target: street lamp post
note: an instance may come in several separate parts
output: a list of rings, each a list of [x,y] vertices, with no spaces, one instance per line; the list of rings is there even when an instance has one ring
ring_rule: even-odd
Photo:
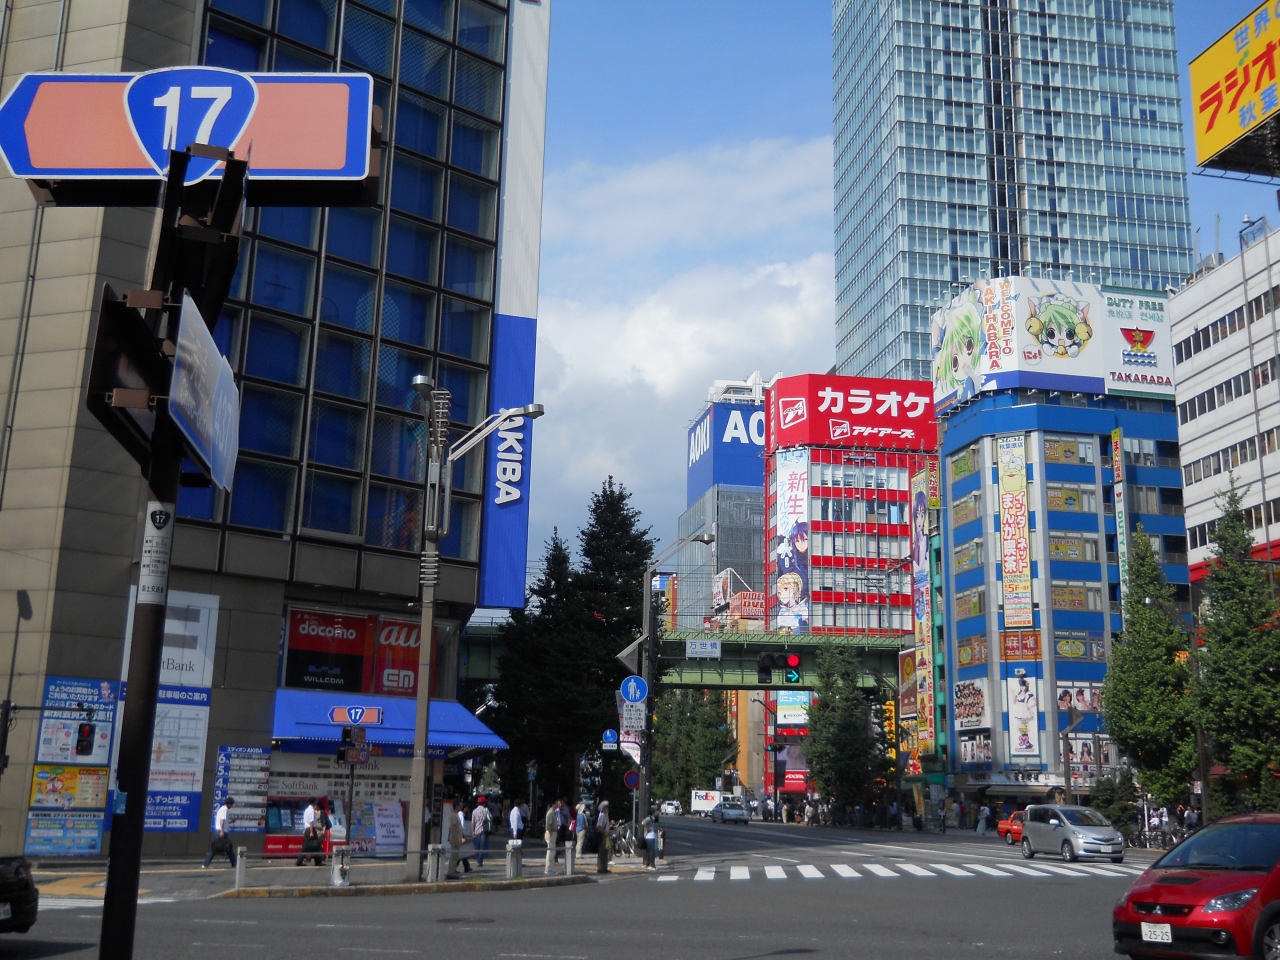
[[[30,620],[34,614],[28,591],[19,589],[16,594],[18,610],[15,626],[13,646],[5,699],[0,704],[0,775],[8,766],[7,746],[10,725],[14,710],[12,696],[21,622]]]
[[[545,413],[542,404],[531,404],[490,415],[450,447],[448,441],[450,394],[425,376],[414,376],[412,385],[422,401],[425,429],[424,448],[423,539],[420,566],[421,612],[413,755],[411,766],[411,788],[407,852],[409,880],[421,880],[422,855],[426,845],[440,840],[441,824],[434,812],[434,795],[428,799],[428,788],[434,789],[436,770],[428,778],[427,767],[431,704],[435,589],[438,581],[440,541],[448,535],[451,509],[453,465],[500,427],[519,427],[525,417],[536,419]],[[426,827],[426,810],[433,809],[429,831]]]
[[[683,545],[695,542],[709,545],[715,542],[715,534],[702,533],[692,536],[678,539],[646,567],[644,578],[642,621],[642,642],[641,674],[648,688],[644,735],[641,747],[641,780],[639,792],[639,809],[641,818],[648,816],[651,806],[653,754],[653,709],[655,704],[658,655],[657,635],[653,623],[653,598],[652,581],[659,566],[668,559]]]
[[[1209,769],[1206,754],[1204,730],[1197,716],[1194,722],[1198,775],[1201,783],[1200,806],[1200,826],[1207,825],[1210,799]],[[1194,630],[1186,624],[1181,615],[1167,600],[1144,596],[1144,604],[1148,606],[1157,606],[1169,615],[1174,624],[1184,635],[1187,641],[1188,659],[1193,676],[1199,681],[1200,676],[1197,652],[1197,637]]]

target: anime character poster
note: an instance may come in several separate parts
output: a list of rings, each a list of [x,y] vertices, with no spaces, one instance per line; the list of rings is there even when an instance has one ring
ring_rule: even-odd
[[[932,376],[935,392],[935,404],[941,407],[944,400],[948,404],[961,404],[973,398],[982,388],[985,378],[983,361],[987,350],[983,329],[984,309],[979,288],[975,285],[934,315],[932,329]]]
[[[779,450],[776,455],[777,485],[777,527],[773,541],[776,563],[774,590],[777,603],[775,611],[775,627],[798,633],[809,632],[809,471],[807,450],[799,448]]]
[[[932,589],[930,578],[928,494],[928,471],[922,470],[913,475],[911,481],[911,512],[912,606],[916,664],[916,702],[918,721],[918,749],[921,754],[932,754],[935,749],[934,672],[933,666]]]
[[[1009,677],[1007,681],[1007,705],[1009,720],[1009,756],[1021,758],[1038,757],[1040,753],[1040,735],[1039,680],[1028,677]]]

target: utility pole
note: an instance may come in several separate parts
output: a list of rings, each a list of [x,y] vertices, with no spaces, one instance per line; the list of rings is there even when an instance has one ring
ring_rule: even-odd
[[[15,627],[10,667],[5,698],[0,705],[0,775],[6,770],[8,765],[7,745],[14,708],[12,698],[21,621],[31,621],[33,610],[27,590],[18,590],[16,594],[18,609]]]

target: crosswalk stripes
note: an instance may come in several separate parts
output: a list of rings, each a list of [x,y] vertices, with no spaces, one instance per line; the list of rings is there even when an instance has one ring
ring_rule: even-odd
[[[46,896],[42,895],[39,900],[39,910],[94,909],[102,908],[104,900],[97,898],[65,897]],[[139,905],[175,902],[174,898],[152,897],[141,897],[138,901]]]
[[[991,876],[998,877],[1010,877],[1013,875],[1006,872],[986,865],[973,863],[965,863],[964,866],[969,869]]]
[[[951,877],[972,879],[977,876],[1007,879],[1017,876],[1050,879],[1060,876],[1083,878],[1109,877],[1127,880],[1143,872],[1142,868],[1134,866],[1121,868],[1117,865],[1074,864],[1070,866],[1036,861],[1035,865],[998,860],[998,865],[968,862],[961,865],[950,863],[936,863],[922,864],[896,861],[888,864],[871,862],[858,864],[858,870],[846,863],[825,865],[830,875],[844,879],[861,879],[864,875],[884,879],[900,879],[904,877],[933,878],[941,874]],[[101,901],[66,898],[47,898],[41,902],[51,909],[63,909],[75,906],[101,906]],[[797,864],[791,868],[798,877],[810,880],[823,880],[830,876],[814,864]],[[747,865],[728,865],[727,875],[730,881],[749,881],[760,874]],[[775,864],[763,866],[763,874],[768,881],[786,880],[792,877],[787,867]],[[711,882],[717,878],[716,866],[701,866],[693,876],[694,881]],[[683,877],[679,874],[669,874],[655,878],[662,882],[676,882]]]
[[[1023,875],[1039,877],[1050,877],[1053,875],[1042,870],[1018,864],[1007,863],[1002,865],[1004,868]]]
[[[872,863],[868,863],[863,865],[866,870],[878,876],[886,878],[895,878],[899,876],[897,873],[879,864]]]
[[[901,869],[916,876],[927,877],[932,877],[937,875],[935,873],[916,864],[906,863],[901,863],[896,865]]]

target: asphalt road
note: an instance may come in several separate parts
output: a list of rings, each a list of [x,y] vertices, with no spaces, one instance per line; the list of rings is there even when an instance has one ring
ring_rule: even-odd
[[[1024,862],[1014,849],[967,834],[942,836],[826,830],[756,822],[744,827],[665,818],[670,863],[655,873],[613,874],[599,884],[529,891],[319,899],[182,900],[140,905],[136,958],[382,958],[453,955],[473,960],[753,960],[776,957],[979,958],[1009,957],[1096,960],[1111,956],[1109,910],[1143,863],[1066,868],[1055,859]],[[102,908],[81,900],[45,910],[30,934],[0,936],[0,960],[41,957],[94,958]]]

